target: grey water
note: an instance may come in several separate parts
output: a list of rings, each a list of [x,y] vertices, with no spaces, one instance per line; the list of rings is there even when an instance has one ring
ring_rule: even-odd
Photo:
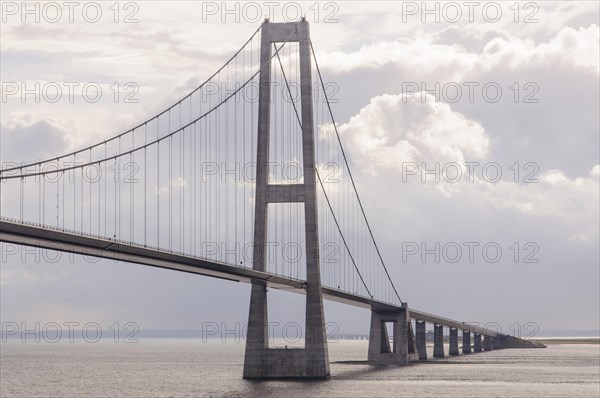
[[[600,397],[600,346],[591,344],[571,344],[551,345],[544,349],[506,349],[414,363],[407,366],[372,367],[366,364],[367,340],[339,340],[329,344],[332,378],[324,381],[248,381],[242,379],[244,342],[203,341],[199,339],[145,339],[134,344],[104,341],[90,343],[82,340],[36,343],[10,339],[0,344],[0,397],[286,397],[548,397]]]

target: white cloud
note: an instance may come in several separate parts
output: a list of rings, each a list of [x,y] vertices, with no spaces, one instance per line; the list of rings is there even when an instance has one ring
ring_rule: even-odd
[[[338,127],[343,142],[358,169],[380,177],[384,181],[405,181],[401,188],[405,193],[409,190],[420,191],[422,195],[435,195],[435,191],[446,197],[468,198],[481,203],[486,203],[490,211],[512,210],[526,217],[532,217],[566,225],[565,234],[570,238],[587,241],[598,239],[599,199],[599,183],[600,165],[595,165],[586,177],[569,178],[563,171],[554,169],[535,173],[531,183],[523,183],[524,178],[519,178],[520,183],[515,183],[510,175],[509,165],[498,165],[504,172],[504,178],[496,182],[489,181],[495,177],[484,178],[478,170],[470,180],[465,161],[485,161],[494,158],[488,135],[481,124],[455,111],[447,104],[436,102],[432,96],[427,95],[425,103],[421,101],[421,93],[405,95],[406,103],[403,99],[404,95],[384,95],[375,97],[346,123]],[[437,162],[439,165],[440,174],[444,174],[443,167],[451,163],[461,167],[462,178],[457,182],[453,182],[454,170],[448,171],[448,179],[443,176],[438,183],[432,176],[425,176],[425,184],[422,183],[424,166],[431,171]],[[418,173],[407,178],[407,170],[403,164],[412,162],[419,167]],[[385,186],[386,192],[394,188]],[[422,191],[423,186],[432,190]]]
[[[552,39],[547,42],[536,45],[533,41],[520,39],[512,37],[508,39],[500,37],[494,39],[487,43],[478,61],[489,70],[499,66],[504,66],[511,69],[524,68],[536,65],[561,65],[566,67],[573,66],[580,67],[598,73],[599,69],[599,44],[600,38],[598,25],[591,25],[586,28],[575,29],[571,27],[566,27],[559,31]]]
[[[600,216],[599,209],[599,195],[598,164],[589,173],[589,175],[575,178],[569,178],[561,170],[549,170],[539,175],[537,183],[527,184],[516,184],[509,182],[503,182],[485,192],[484,196],[498,208],[511,208],[529,216],[564,220],[570,223],[579,223],[591,226],[596,225]]]
[[[373,173],[378,173],[381,168],[401,171],[403,162],[456,162],[463,164],[466,159],[482,159],[489,153],[490,141],[482,126],[478,122],[468,119],[463,115],[452,110],[448,104],[438,102],[430,95],[424,95],[424,102],[420,93],[405,95],[384,95],[372,98],[369,104],[363,108],[345,124],[339,125],[339,131],[352,155],[353,161]]]
[[[74,135],[74,128],[75,122],[69,125],[67,121],[63,121],[52,118],[48,118],[36,119],[32,114],[28,113],[15,112],[10,114],[1,126],[1,133],[0,137],[1,147],[0,157],[3,162],[20,162],[33,161],[65,152],[69,148],[73,141]]]
[[[335,51],[318,55],[322,65],[336,72],[348,72],[358,68],[376,69],[388,64],[398,65],[405,69],[428,73],[432,72],[443,73],[446,79],[459,80],[473,71],[487,71],[497,68],[515,69],[548,64],[580,67],[598,73],[599,69],[599,25],[593,24],[585,28],[576,29],[566,26],[548,41],[536,44],[532,40],[515,37],[504,31],[496,31],[496,37],[490,39],[480,53],[471,52],[459,44],[440,44],[439,41],[444,38],[444,33],[452,33],[453,29],[432,33],[418,32],[412,37],[362,46],[359,50],[352,52]],[[469,28],[471,34],[483,34],[479,29]]]

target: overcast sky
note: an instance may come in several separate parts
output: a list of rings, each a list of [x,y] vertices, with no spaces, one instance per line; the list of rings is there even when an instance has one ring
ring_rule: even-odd
[[[529,2],[527,8],[509,8],[513,2],[483,3],[471,10],[460,1],[457,8],[440,2],[438,15],[424,13],[419,2],[346,2],[298,3],[311,25],[311,37],[325,79],[340,86],[333,109],[372,228],[401,297],[417,309],[465,321],[498,323],[506,330],[516,323],[536,322],[542,330],[565,329],[598,330],[600,321],[599,226],[599,5],[595,1]],[[164,109],[210,75],[246,41],[262,21],[254,12],[269,13],[268,3],[237,4],[237,13],[223,14],[221,3],[163,2],[120,3],[118,23],[110,3],[102,3],[101,21],[91,24],[95,9],[74,8],[72,24],[64,6],[59,23],[53,23],[57,10],[40,10],[40,21],[22,13],[19,3],[3,3],[1,32],[1,146],[2,162],[32,160],[55,155],[103,140]],[[85,262],[81,257],[64,255],[59,263],[23,261],[17,256],[2,256],[0,308],[3,322],[98,322],[106,328],[115,322],[134,321],[143,329],[200,329],[203,322],[247,322],[249,285],[111,261]],[[105,97],[93,105],[76,96],[73,102],[21,101],[18,95],[7,96],[7,83],[96,82],[105,87]],[[427,245],[478,242],[474,261],[422,261],[420,255],[406,256],[406,241]],[[420,174],[407,174],[406,164],[444,165],[477,162],[474,178],[422,182]],[[325,303],[325,319],[350,332],[368,332],[369,312],[333,303]],[[303,295],[275,293],[269,310],[272,321],[302,320]],[[139,86],[138,103],[114,103],[108,94],[113,83],[133,82]],[[270,18],[278,23],[295,17],[296,6],[277,4]],[[486,261],[480,248],[488,242],[496,242],[504,251],[498,262]],[[490,183],[497,167],[502,171],[502,179]],[[491,164],[495,167],[485,174],[482,167]],[[462,89],[462,97],[456,99],[456,86]],[[520,249],[515,262],[514,242]],[[502,96],[495,98],[499,86]]]

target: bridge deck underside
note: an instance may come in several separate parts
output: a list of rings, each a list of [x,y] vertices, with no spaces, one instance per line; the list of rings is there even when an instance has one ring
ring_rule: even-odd
[[[269,287],[296,293],[305,293],[305,282],[247,268],[189,256],[100,237],[82,235],[54,229],[4,220],[0,220],[0,242],[17,244],[97,257],[208,276],[236,282],[250,282],[254,280],[265,281]],[[323,298],[330,300],[379,312],[390,312],[399,311],[402,307],[322,286]],[[493,337],[497,335],[495,331],[423,312],[410,308],[410,317],[419,320]]]

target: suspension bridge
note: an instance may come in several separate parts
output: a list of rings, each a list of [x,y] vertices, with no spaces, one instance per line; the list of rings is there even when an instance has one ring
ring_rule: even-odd
[[[368,362],[372,364],[400,364],[427,359],[426,322],[434,325],[433,357],[444,357],[444,328],[448,329],[449,355],[459,355],[459,343],[462,339],[462,354],[500,348],[534,346],[530,342],[487,328],[441,317],[411,308],[400,297],[378,247],[354,181],[333,116],[328,86],[322,76],[310,38],[308,22],[292,23],[264,22],[234,55],[209,78],[170,107],[126,131],[84,148],[35,162],[4,163],[0,173],[0,241],[116,260],[252,284],[243,378],[325,378],[330,377],[323,298],[371,310]],[[267,307],[268,287],[306,295],[304,349],[284,349],[269,347]]]

